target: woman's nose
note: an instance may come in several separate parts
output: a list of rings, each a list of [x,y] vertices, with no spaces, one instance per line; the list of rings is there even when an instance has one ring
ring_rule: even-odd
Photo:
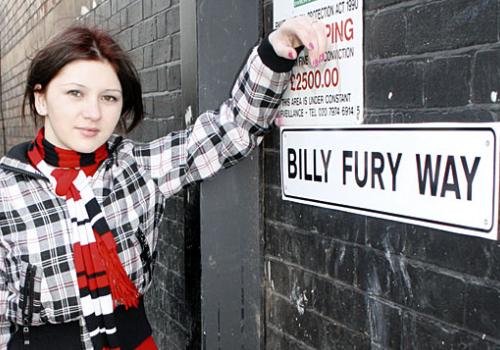
[[[83,114],[84,118],[94,120],[99,120],[101,117],[101,109],[99,104],[99,100],[96,98],[89,98],[86,102],[84,107]]]

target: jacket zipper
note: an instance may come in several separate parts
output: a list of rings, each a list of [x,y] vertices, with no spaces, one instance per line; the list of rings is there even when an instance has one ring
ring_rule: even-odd
[[[1,163],[0,168],[18,173],[29,176],[35,178],[41,179],[48,180],[46,177],[41,174],[27,171],[22,169],[13,167],[8,165],[2,164]]]
[[[30,345],[30,331],[29,327],[31,323],[33,314],[34,283],[34,280],[36,271],[36,267],[32,265],[28,265],[25,278],[24,295],[23,321],[23,340],[24,346],[27,350]]]

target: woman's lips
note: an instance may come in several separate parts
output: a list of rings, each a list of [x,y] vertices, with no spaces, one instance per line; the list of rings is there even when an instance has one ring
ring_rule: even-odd
[[[99,129],[91,128],[77,128],[78,131],[79,129],[80,134],[84,136],[85,137],[93,137],[97,135],[99,131]]]

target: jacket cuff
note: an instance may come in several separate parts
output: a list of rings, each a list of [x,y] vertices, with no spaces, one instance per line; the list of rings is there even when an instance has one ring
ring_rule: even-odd
[[[268,36],[266,36],[259,45],[257,50],[260,57],[263,63],[269,68],[275,72],[279,73],[288,72],[291,70],[295,63],[295,60],[286,59],[277,55],[268,39]],[[303,47],[296,48],[297,56],[302,51]]]

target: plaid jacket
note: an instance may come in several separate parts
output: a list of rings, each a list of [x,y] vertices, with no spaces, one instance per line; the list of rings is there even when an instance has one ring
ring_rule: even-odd
[[[90,181],[116,240],[119,257],[128,275],[143,295],[151,283],[152,265],[151,254],[155,251],[159,225],[164,211],[165,200],[189,184],[210,177],[223,168],[231,166],[250,152],[270,127],[290,74],[280,72],[289,70],[291,65],[275,55],[266,39],[259,47],[254,49],[236,81],[229,99],[224,102],[217,111],[210,111],[201,115],[190,129],[172,133],[148,143],[138,143],[113,135],[109,141],[110,156],[101,165]],[[84,349],[93,349],[80,316],[79,293],[69,236],[70,221],[64,199],[56,196],[48,180],[28,163],[26,156],[27,143],[14,147],[0,162],[0,350],[5,348],[16,325],[41,325],[47,323],[59,323],[80,320],[82,341]]]

